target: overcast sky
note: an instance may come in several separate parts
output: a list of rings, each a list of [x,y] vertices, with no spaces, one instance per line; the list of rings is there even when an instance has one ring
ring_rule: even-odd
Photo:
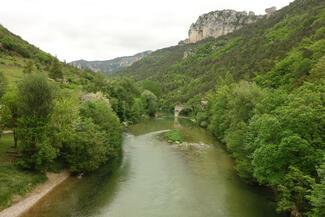
[[[187,37],[188,30],[191,23],[195,22],[199,15],[215,10],[230,9],[249,11],[253,11],[258,14],[264,14],[264,9],[273,6],[280,8],[289,4],[293,0],[118,0],[114,1],[110,0],[2,0],[0,10],[0,23],[16,34],[45,51],[55,55],[62,60],[70,61],[79,59],[94,60],[100,60],[109,59],[120,56],[131,55],[146,50],[154,50],[176,44]]]

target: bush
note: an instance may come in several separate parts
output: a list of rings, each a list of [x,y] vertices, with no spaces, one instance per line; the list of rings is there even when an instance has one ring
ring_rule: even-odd
[[[169,131],[164,134],[164,138],[170,143],[182,143],[184,140],[182,135],[180,131],[178,130],[173,130]]]

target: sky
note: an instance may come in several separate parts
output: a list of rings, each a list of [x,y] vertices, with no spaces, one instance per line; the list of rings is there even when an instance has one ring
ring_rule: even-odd
[[[147,50],[153,50],[174,45],[186,38],[190,26],[200,15],[214,10],[233,9],[240,11],[253,11],[257,14],[264,14],[265,8],[275,6],[279,9],[289,4],[293,0],[158,0],[43,0],[2,0],[0,10],[0,23],[14,33],[43,50],[57,56],[61,60],[71,61],[79,59],[94,60],[106,60],[121,56],[132,55]]]

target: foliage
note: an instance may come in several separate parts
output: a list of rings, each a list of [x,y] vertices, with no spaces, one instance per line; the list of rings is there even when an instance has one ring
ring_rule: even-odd
[[[280,90],[263,89],[253,84],[245,82],[223,85],[218,88],[214,97],[210,99],[213,106],[206,112],[212,116],[208,127],[218,138],[226,143],[228,149],[234,156],[236,163],[236,168],[240,176],[251,182],[256,182],[269,186],[279,193],[278,210],[294,212],[307,212],[311,207],[306,197],[313,187],[313,180],[317,180],[316,166],[320,164],[324,151],[324,125],[325,121],[323,96],[324,90],[323,82],[318,81],[318,85],[306,82],[301,86],[291,92]]]
[[[283,184],[279,186],[279,192],[278,211],[290,211],[293,217],[299,214],[302,210],[306,210],[305,198],[309,195],[311,186],[313,185],[314,181],[310,176],[306,175],[298,169],[294,167],[290,167],[288,172],[284,179]]]
[[[20,111],[23,116],[37,117],[42,118],[47,118],[52,109],[53,105],[53,89],[47,79],[44,75],[29,75],[24,78],[20,83],[18,87],[18,99],[20,103]]]
[[[144,107],[146,111],[146,112],[149,116],[154,117],[157,111],[158,107],[157,103],[157,99],[156,95],[151,92],[152,91],[146,90],[141,94],[141,97],[143,101]]]
[[[79,110],[80,108],[80,103],[78,98],[69,92],[65,93],[65,92],[60,94],[54,101],[54,105],[51,113],[49,117],[49,121],[47,125],[49,133],[48,137],[51,143],[52,144],[61,149],[66,145],[67,145],[70,140],[71,133],[75,130],[80,120]]]
[[[0,49],[0,52],[9,53],[7,54],[14,55],[19,55],[25,58],[32,58],[44,64],[49,63],[50,61],[51,56],[25,41],[24,41],[18,36],[10,32],[1,25],[0,26],[0,42],[2,45]]]
[[[29,191],[36,185],[46,180],[46,176],[42,174],[37,173],[28,171],[23,171],[12,163],[12,156],[8,156],[8,151],[12,151],[13,141],[14,143],[12,134],[4,134],[0,139],[0,190],[1,188],[0,195],[0,210],[9,206],[15,195],[19,195],[22,196]]]
[[[49,77],[55,80],[61,80],[63,79],[63,75],[62,68],[61,64],[57,58],[53,58],[53,59],[50,66],[49,73]]]
[[[141,83],[147,80],[155,81],[160,84],[164,106],[167,111],[179,102],[185,103],[197,96],[204,97],[207,91],[212,90],[219,85],[218,78],[223,77],[228,73],[232,75],[235,81],[244,80],[256,80],[259,85],[274,87],[284,86],[288,89],[292,89],[303,84],[303,82],[309,79],[312,69],[324,54],[324,37],[322,37],[324,30],[325,18],[324,1],[316,0],[296,0],[289,6],[283,8],[271,17],[258,20],[255,24],[249,25],[228,35],[214,39],[207,39],[194,44],[180,45],[155,51],[133,65],[122,71],[122,75],[126,75],[135,79]]]
[[[0,71],[0,100],[3,95],[4,95],[7,83],[6,78],[4,76],[3,72]]]
[[[109,105],[101,101],[90,101],[84,103],[80,109],[81,119],[78,123],[74,132],[70,132],[70,138],[66,145],[67,161],[72,172],[89,172],[95,170],[104,163],[114,158],[119,157],[121,150],[121,129],[119,121],[112,111]]]
[[[34,65],[33,61],[29,60],[24,68],[23,73],[26,74],[31,74],[35,69],[34,70]]]
[[[2,124],[3,124],[5,128],[14,130],[13,131],[14,143],[14,147],[17,147],[17,137],[16,132],[17,124],[19,116],[19,102],[16,90],[10,90],[12,91],[7,91],[5,95],[3,97],[2,103],[3,103],[1,111],[0,110]]]
[[[10,205],[13,199],[13,196],[16,195],[24,196],[28,192],[33,189],[36,185],[46,180],[46,175],[21,170],[15,166],[10,164],[1,164],[0,167],[0,209],[5,208]]]
[[[158,97],[161,95],[161,87],[159,83],[155,81],[149,80],[144,80],[142,83],[142,85],[143,89],[148,90],[150,91]]]
[[[91,119],[83,119],[78,125],[76,131],[71,133],[70,138],[68,142],[66,158],[70,168],[71,172],[89,172],[94,170],[107,161],[107,154],[109,151],[109,147],[104,143],[105,139],[105,134],[100,130],[98,126],[93,123]]]
[[[165,133],[164,134],[165,139],[169,142],[172,143],[180,143],[184,141],[183,137],[180,131],[178,130],[173,130],[169,131]]]
[[[40,170],[46,169],[54,160],[58,154],[58,150],[50,144],[46,135],[46,127],[49,115],[53,106],[53,91],[45,76],[41,75],[31,75],[24,78],[20,83],[18,87],[19,110],[20,114],[18,121],[17,133],[19,140],[19,148],[23,156],[19,164],[24,168]]]
[[[117,79],[110,81],[104,88],[104,92],[109,96],[112,107],[120,119],[122,121],[126,121],[138,119],[133,117],[133,112],[135,101],[135,99],[140,97],[140,93],[137,87],[135,86],[133,81],[129,79]],[[138,112],[142,114],[145,112],[139,110]],[[138,107],[138,109],[142,109],[142,107]]]
[[[324,156],[323,160],[318,169],[318,173],[319,183],[314,184],[312,191],[312,192],[309,198],[311,202],[312,208],[310,213],[310,217],[317,217],[324,216],[325,214],[325,158]]]

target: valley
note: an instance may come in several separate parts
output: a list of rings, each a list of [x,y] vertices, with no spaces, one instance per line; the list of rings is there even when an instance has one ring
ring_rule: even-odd
[[[78,60],[68,63],[36,47],[0,24],[0,212],[21,200],[36,188],[47,181],[46,174],[70,171],[71,177],[45,196],[22,216],[28,217],[47,216],[81,216],[144,217],[148,216],[239,217],[275,217],[279,216],[302,217],[325,217],[325,33],[325,0],[296,0],[279,9],[269,7],[263,15],[230,9],[206,11],[189,27],[188,38],[173,46],[103,61]]]

